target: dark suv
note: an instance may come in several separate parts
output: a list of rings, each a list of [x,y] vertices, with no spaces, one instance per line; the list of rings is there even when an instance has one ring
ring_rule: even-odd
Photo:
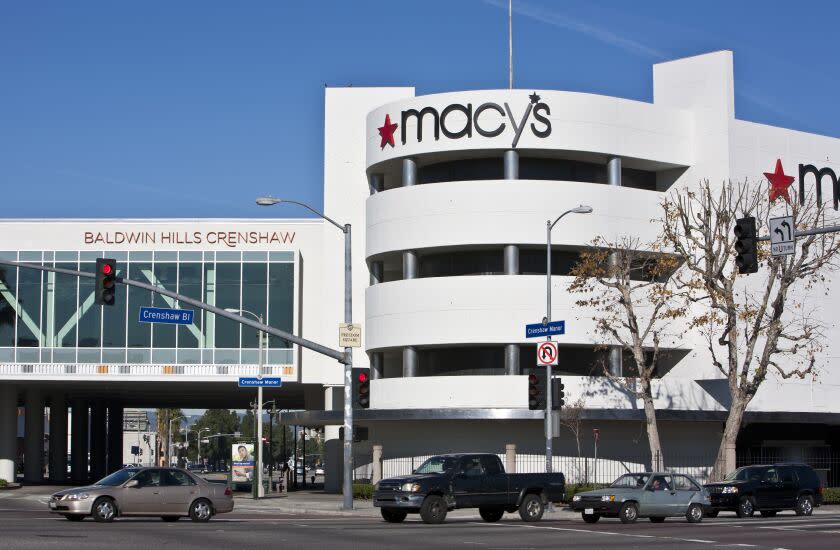
[[[771,517],[781,510],[794,510],[797,515],[811,515],[814,507],[822,505],[822,487],[816,472],[809,465],[787,463],[781,464],[747,466],[739,468],[725,477],[723,481],[704,485],[710,495],[711,506],[706,511],[707,517],[714,517],[722,510],[735,511],[739,518],[750,517],[758,510],[763,517]]]

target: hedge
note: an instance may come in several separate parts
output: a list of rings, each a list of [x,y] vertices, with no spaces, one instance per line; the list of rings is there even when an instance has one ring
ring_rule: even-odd
[[[823,504],[840,504],[840,487],[834,487],[830,488],[823,488]]]
[[[5,487],[9,484],[8,483],[5,479],[0,478],[0,487]]]
[[[368,500],[372,498],[373,492],[373,485],[368,483],[353,483],[353,498],[358,499]]]
[[[604,488],[608,486],[607,484],[573,484],[566,486],[566,498],[565,502],[571,502],[574,495],[578,493],[590,491],[599,489]]]

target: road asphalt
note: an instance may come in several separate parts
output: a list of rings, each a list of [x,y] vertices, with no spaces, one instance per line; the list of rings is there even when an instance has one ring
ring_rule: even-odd
[[[69,546],[96,549],[167,547],[191,550],[274,547],[283,548],[363,548],[410,549],[447,548],[524,550],[534,548],[646,548],[690,550],[696,548],[753,548],[759,550],[838,549],[837,536],[840,532],[840,507],[822,507],[809,517],[797,517],[791,512],[768,518],[737,519],[733,514],[722,513],[717,519],[706,518],[701,524],[688,524],[683,518],[673,518],[660,525],[641,520],[631,525],[623,525],[618,520],[604,519],[593,525],[583,523],[578,515],[564,510],[555,511],[539,523],[525,523],[515,514],[508,514],[498,523],[485,523],[471,510],[452,512],[444,525],[425,525],[413,514],[402,524],[386,524],[369,503],[359,502],[353,513],[339,511],[340,497],[314,492],[269,498],[259,501],[237,497],[235,512],[218,516],[204,525],[184,519],[172,524],[154,518],[121,518],[111,524],[100,524],[88,519],[78,524],[48,513],[44,501],[54,488],[42,486],[0,492],[0,549],[21,550],[63,549]]]

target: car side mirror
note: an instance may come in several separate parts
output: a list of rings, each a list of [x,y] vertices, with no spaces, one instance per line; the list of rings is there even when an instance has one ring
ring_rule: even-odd
[[[138,488],[139,486],[139,481],[135,480],[130,480],[125,484],[125,488]]]

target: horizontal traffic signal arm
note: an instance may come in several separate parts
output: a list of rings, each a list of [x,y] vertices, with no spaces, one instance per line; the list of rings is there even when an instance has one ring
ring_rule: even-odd
[[[114,282],[146,290],[170,297],[203,310],[278,337],[336,360],[344,364],[349,363],[349,359],[344,352],[333,349],[259,322],[224,310],[201,301],[146,283],[120,277],[116,277]],[[0,259],[0,265],[6,265],[14,267],[66,274],[84,278],[96,278],[96,273],[92,273],[12,261]]]

